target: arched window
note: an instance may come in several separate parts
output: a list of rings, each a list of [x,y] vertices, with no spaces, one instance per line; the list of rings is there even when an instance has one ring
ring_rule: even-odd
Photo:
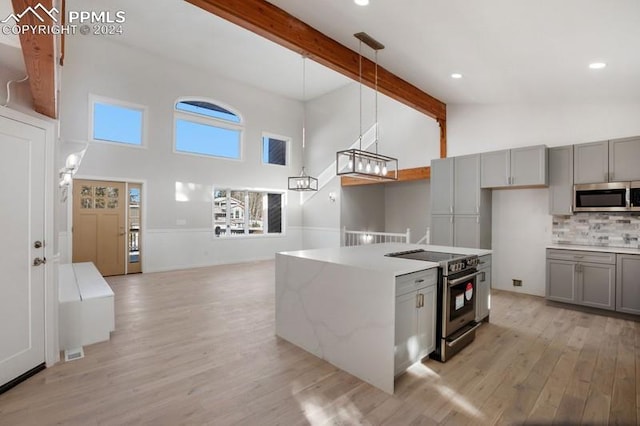
[[[188,98],[178,100],[175,105],[174,115],[175,135],[174,148],[176,152],[210,156],[233,159],[241,159],[242,149],[242,132],[243,128],[241,116],[230,108],[219,104],[204,100]]]

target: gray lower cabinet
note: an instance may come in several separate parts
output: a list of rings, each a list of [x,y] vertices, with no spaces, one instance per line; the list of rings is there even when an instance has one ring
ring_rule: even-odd
[[[547,249],[546,279],[546,297],[550,300],[587,306],[610,310],[616,310],[616,267],[615,263],[616,255],[612,253],[606,253],[566,250]]]
[[[640,255],[635,255],[617,254],[617,261],[616,288],[616,310],[622,312],[634,314],[640,314]]]
[[[480,256],[478,268],[478,272],[480,272],[476,281],[476,316],[475,320],[478,322],[484,320],[488,321],[490,314],[491,282],[491,255]]]
[[[425,357],[435,349],[435,332],[437,307],[436,302],[436,292],[437,270],[432,269],[402,276],[396,279],[395,346],[394,351],[395,375],[399,375],[406,370],[409,366]]]
[[[549,174],[549,214],[554,215],[569,215],[573,213],[573,185],[574,173],[573,168],[574,162],[573,145],[549,148],[548,158]]]

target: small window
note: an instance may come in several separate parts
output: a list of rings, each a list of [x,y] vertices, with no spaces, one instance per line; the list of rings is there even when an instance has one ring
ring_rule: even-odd
[[[282,165],[282,166],[286,165],[287,149],[287,139],[279,137],[263,136],[263,163],[266,164]]]
[[[175,151],[179,152],[233,159],[241,159],[241,148],[242,132],[241,119],[239,115],[219,105],[204,101],[192,100],[184,100],[176,103],[175,108]]]
[[[139,146],[143,145],[143,131],[144,107],[132,107],[120,105],[116,103],[96,99],[92,101],[92,139],[99,141],[113,142]]]

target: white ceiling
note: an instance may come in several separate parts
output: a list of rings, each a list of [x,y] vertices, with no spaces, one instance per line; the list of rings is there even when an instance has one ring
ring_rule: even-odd
[[[368,7],[357,6],[350,0],[270,0],[274,4],[356,51],[359,44],[352,34],[363,30],[387,46],[379,54],[379,64],[446,103],[506,103],[627,101],[640,100],[640,0],[549,0],[527,1],[499,0],[372,0]],[[113,39],[205,70],[292,98],[301,99],[301,60],[298,55],[180,0],[157,0],[153,2],[122,0],[67,0],[67,10],[122,10],[126,11],[125,36]],[[349,80],[317,64],[307,61],[307,100],[345,85]],[[589,70],[586,65],[594,61],[605,61],[608,65],[604,70]],[[451,72],[463,73],[462,80],[450,79]],[[10,0],[0,0],[0,5],[8,4]],[[363,54],[372,58],[366,47]]]

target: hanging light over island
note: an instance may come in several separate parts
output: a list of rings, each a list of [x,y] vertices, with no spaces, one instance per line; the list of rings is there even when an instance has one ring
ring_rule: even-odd
[[[378,61],[377,57],[378,51],[384,49],[384,46],[364,32],[353,34],[359,41],[359,73],[360,95],[360,125],[359,148],[353,148],[336,152],[336,174],[339,176],[348,176],[360,178],[379,180],[398,180],[398,159],[383,155],[378,153],[379,132],[378,113]],[[362,42],[375,51],[375,151],[371,152],[362,149],[362,141],[363,137],[362,124]]]

